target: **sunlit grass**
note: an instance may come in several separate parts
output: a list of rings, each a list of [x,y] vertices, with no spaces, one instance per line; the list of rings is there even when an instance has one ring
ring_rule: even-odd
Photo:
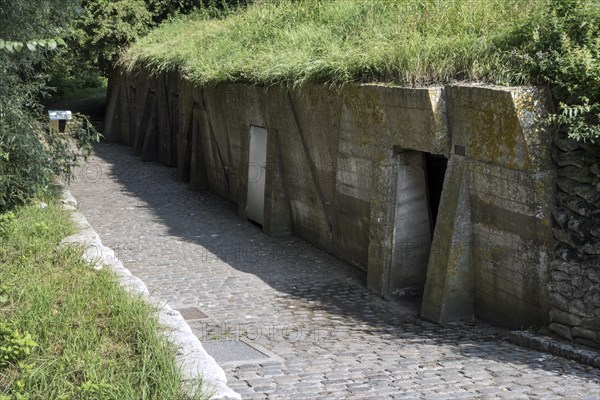
[[[166,339],[152,308],[142,299],[128,293],[117,283],[114,275],[107,270],[97,271],[81,259],[81,251],[76,248],[58,247],[60,240],[75,231],[69,216],[55,201],[46,208],[39,208],[34,205],[21,208],[13,214],[4,214],[0,220],[0,323],[21,334],[28,332],[37,344],[28,355],[8,363],[0,361],[0,399],[24,398],[39,399],[185,399],[181,375],[175,363],[176,350]],[[3,339],[0,330],[0,357],[2,352]]]
[[[545,0],[522,1],[518,0],[485,1],[469,0],[328,0],[257,0],[254,4],[223,19],[208,20],[199,16],[190,16],[164,24],[131,47],[122,60],[131,69],[145,67],[152,71],[179,70],[196,83],[208,85],[223,82],[246,82],[260,84],[283,82],[298,84],[308,82],[343,83],[357,81],[380,81],[410,84],[424,84],[457,80],[503,80],[502,62],[496,47],[526,20],[541,18]]]

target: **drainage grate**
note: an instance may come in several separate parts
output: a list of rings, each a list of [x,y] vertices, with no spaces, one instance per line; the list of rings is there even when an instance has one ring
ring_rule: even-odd
[[[206,351],[219,363],[230,363],[235,362],[256,363],[263,362],[272,358],[262,352],[242,341],[224,341],[211,341],[203,342],[202,344]]]
[[[207,318],[209,317],[205,314],[199,309],[195,307],[191,307],[187,308],[183,308],[178,310],[182,316],[186,321],[196,320],[201,319]]]

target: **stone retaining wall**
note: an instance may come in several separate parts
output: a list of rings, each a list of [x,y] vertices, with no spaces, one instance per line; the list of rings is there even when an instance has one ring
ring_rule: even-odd
[[[600,347],[600,145],[583,144],[567,138],[566,132],[560,132],[555,141],[556,145],[553,158],[558,167],[557,190],[556,194],[557,206],[553,211],[554,227],[554,236],[557,242],[555,249],[555,258],[551,263],[550,285],[551,317],[550,329],[564,337],[586,345]]]

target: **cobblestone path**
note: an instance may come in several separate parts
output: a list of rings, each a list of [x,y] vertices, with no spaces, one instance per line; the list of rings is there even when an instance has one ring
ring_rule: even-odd
[[[294,237],[275,238],[265,235],[255,226],[238,219],[234,205],[208,192],[191,192],[185,184],[174,182],[174,170],[155,163],[146,163],[132,156],[129,147],[101,143],[89,165],[79,169],[71,190],[84,214],[99,233],[105,244],[112,247],[130,270],[144,281],[156,296],[178,309],[196,307],[209,317],[189,322],[196,333],[226,371],[230,386],[245,398],[330,399],[424,398],[428,399],[480,398],[541,399],[570,398],[598,399],[600,395],[600,371],[570,361],[518,347],[505,341],[502,331],[480,324],[473,326],[439,326],[416,319],[418,307],[414,304],[399,305],[381,300],[365,289],[365,272],[343,263]]]

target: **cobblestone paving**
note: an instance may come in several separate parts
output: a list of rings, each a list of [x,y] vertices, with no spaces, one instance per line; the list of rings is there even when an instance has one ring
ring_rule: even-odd
[[[418,308],[415,304],[395,304],[381,300],[365,289],[365,272],[343,263],[294,237],[275,238],[265,235],[255,226],[238,219],[234,205],[208,192],[191,192],[185,184],[174,182],[174,170],[155,163],[145,163],[132,156],[130,148],[101,143],[89,165],[80,169],[71,189],[82,211],[107,245],[113,247],[128,268],[145,282],[154,294],[175,308],[197,307],[210,317],[189,323],[204,343],[244,341],[270,357],[252,361],[230,360],[221,364],[227,373],[230,386],[245,398],[346,399],[422,398],[428,399],[479,398],[540,399],[571,398],[600,399],[600,371],[559,358],[518,347],[505,341],[502,331],[480,324],[473,326],[438,326],[415,318]]]

